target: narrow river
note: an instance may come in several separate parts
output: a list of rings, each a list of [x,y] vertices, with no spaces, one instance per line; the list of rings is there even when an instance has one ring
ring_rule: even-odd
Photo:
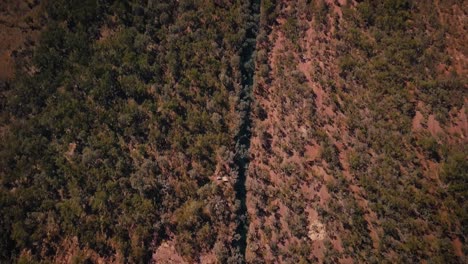
[[[250,15],[247,21],[246,39],[240,55],[241,59],[242,89],[240,93],[240,103],[237,110],[240,112],[241,123],[239,133],[235,136],[236,146],[236,151],[235,162],[238,172],[238,178],[234,186],[236,193],[236,199],[240,201],[240,205],[237,212],[238,222],[236,232],[240,238],[234,242],[236,247],[238,247],[245,262],[245,255],[247,243],[248,222],[248,218],[246,202],[246,181],[249,163],[249,153],[251,134],[251,115],[252,91],[254,83],[255,67],[255,61],[254,57],[256,46],[256,41],[258,30],[260,7],[260,0],[251,0],[249,10]]]

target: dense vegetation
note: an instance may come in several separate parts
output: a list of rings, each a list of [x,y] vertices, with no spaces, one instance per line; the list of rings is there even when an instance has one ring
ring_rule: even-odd
[[[89,258],[88,249],[108,261],[118,255],[124,262],[148,262],[156,244],[175,236],[177,252],[188,259],[196,259],[203,253],[213,249],[222,262],[239,258],[233,238],[235,234],[231,224],[236,208],[232,188],[219,186],[212,176],[217,168],[232,168],[217,172],[234,178],[236,169],[232,159],[236,151],[234,141],[240,121],[236,110],[241,89],[240,56],[250,12],[248,1],[84,1],[46,1],[47,24],[32,59],[33,73],[19,73],[17,79],[9,85],[2,98],[2,123],[6,131],[1,143],[1,259],[52,260],[69,241],[76,237],[78,242],[77,258]]]
[[[463,5],[462,1],[438,1],[437,8],[427,1],[391,0],[334,1],[310,0],[287,1],[195,0],[163,1],[141,0],[44,0],[41,20],[45,25],[30,58],[18,60],[16,79],[1,84],[0,105],[0,262],[17,263],[90,262],[147,263],[155,260],[153,255],[159,248],[174,246],[174,253],[191,263],[212,259],[219,263],[335,263],[352,260],[359,263],[463,263],[468,253],[467,243],[468,210],[468,171],[466,129],[456,122],[460,116],[466,116],[467,79],[449,53],[448,39],[464,38],[460,28],[450,28],[440,16]],[[326,234],[321,239],[314,238],[313,223]]]

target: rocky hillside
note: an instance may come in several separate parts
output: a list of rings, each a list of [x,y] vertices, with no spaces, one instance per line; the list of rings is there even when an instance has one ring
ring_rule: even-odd
[[[459,0],[429,1],[391,0],[261,0],[245,1],[231,0],[125,1],[103,0],[7,0],[0,3],[0,263],[465,263],[468,255],[468,122],[467,118],[468,88],[468,2]]]

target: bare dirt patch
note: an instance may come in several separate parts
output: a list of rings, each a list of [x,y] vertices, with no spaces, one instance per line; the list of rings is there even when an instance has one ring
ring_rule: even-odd
[[[422,123],[424,119],[424,118],[421,112],[420,111],[416,111],[416,113],[413,119],[412,123],[412,127],[413,131],[417,131],[422,130]]]
[[[440,123],[436,120],[434,115],[432,114],[430,115],[429,115],[427,123],[429,132],[430,132],[432,136],[437,136],[443,132],[442,127],[441,129]]]
[[[316,220],[316,221],[311,222],[309,226],[308,236],[312,241],[323,240],[324,240],[326,236],[326,232],[325,225],[320,222],[321,221]]]
[[[155,263],[168,264],[188,264],[176,251],[174,242],[172,241],[166,241],[161,244],[156,250],[153,255],[153,259]]]

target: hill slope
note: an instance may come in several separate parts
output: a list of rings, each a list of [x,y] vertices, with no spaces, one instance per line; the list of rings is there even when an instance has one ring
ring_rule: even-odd
[[[319,0],[280,1],[189,0],[171,1],[47,1],[6,1],[0,4],[1,59],[0,178],[0,262],[43,263],[465,263],[467,257],[468,133],[467,110],[467,3],[463,1],[418,1],[396,0],[375,1]]]
[[[254,124],[248,182],[248,202],[250,221],[247,259],[252,262],[264,260],[289,263],[312,260],[327,263],[383,263],[413,263],[425,260],[437,263],[463,263],[467,252],[466,241],[467,150],[466,87],[466,44],[461,44],[466,37],[466,3],[436,3],[436,8],[429,4],[406,1],[361,1],[357,3],[342,1],[264,1],[263,37],[258,46],[257,80],[254,92]]]

